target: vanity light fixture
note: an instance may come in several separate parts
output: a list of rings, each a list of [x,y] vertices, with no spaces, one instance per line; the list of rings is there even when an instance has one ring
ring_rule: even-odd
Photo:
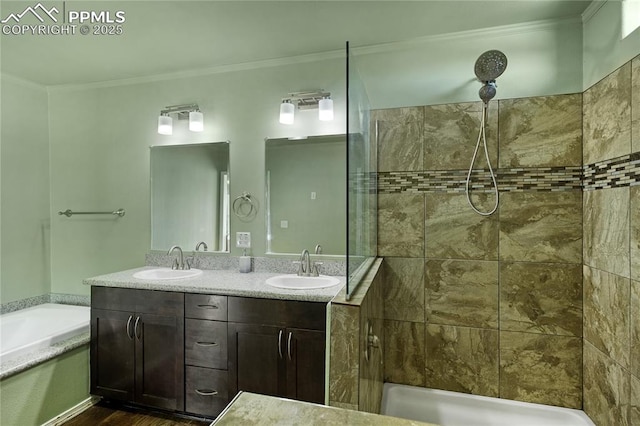
[[[194,103],[195,104],[188,104],[168,106],[161,110],[158,120],[158,133],[164,135],[172,135],[172,128],[173,120],[170,114],[177,114],[178,120],[189,120],[189,130],[195,132],[202,132],[204,128],[204,119],[203,114],[200,110],[198,105]]]
[[[319,120],[324,121],[329,121],[333,120],[333,103],[330,93],[323,90],[312,90],[314,91],[295,92],[289,93],[287,97],[282,99],[280,106],[280,123],[285,124],[293,124],[294,118],[295,107],[300,110],[319,109]]]
[[[294,123],[294,119],[295,107],[293,103],[289,100],[283,100],[280,106],[280,112],[279,121],[281,124],[285,124],[289,125]]]
[[[332,121],[334,117],[333,114],[333,100],[329,97],[325,97],[319,101],[318,106],[319,104],[319,115],[318,117],[320,121]]]

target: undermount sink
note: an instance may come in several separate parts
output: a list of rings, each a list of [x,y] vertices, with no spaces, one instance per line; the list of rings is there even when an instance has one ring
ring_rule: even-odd
[[[272,277],[266,280],[266,284],[277,288],[301,290],[325,288],[334,286],[340,283],[340,279],[330,276],[321,275],[316,277],[306,277],[293,274],[283,275]]]
[[[170,280],[191,278],[202,274],[202,270],[196,269],[182,270],[178,269],[176,270],[168,268],[157,268],[155,269],[145,270],[134,273],[133,276],[134,278],[146,280]]]

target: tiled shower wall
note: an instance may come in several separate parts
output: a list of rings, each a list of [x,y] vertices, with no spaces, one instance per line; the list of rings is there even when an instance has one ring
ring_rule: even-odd
[[[487,132],[491,163],[497,170],[501,201],[497,212],[489,217],[478,216],[467,204],[463,185],[479,133],[481,102],[373,111],[372,123],[378,122],[378,255],[384,258],[385,381],[576,408],[582,407],[582,195],[581,186],[582,146],[582,94],[491,101]],[[473,201],[484,210],[492,209],[494,200],[487,171],[474,172]],[[487,168],[482,151],[473,168]]]
[[[583,151],[585,176],[583,201],[584,211],[584,409],[598,426],[640,425],[640,185],[640,150],[640,55],[584,92],[584,144]]]

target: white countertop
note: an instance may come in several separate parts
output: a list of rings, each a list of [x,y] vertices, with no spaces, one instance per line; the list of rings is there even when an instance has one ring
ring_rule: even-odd
[[[168,291],[235,296],[301,301],[328,302],[335,296],[346,283],[346,277],[339,277],[340,284],[328,288],[305,290],[292,290],[272,287],[265,283],[266,279],[283,274],[275,273],[242,273],[230,270],[203,270],[202,274],[193,278],[166,280],[145,280],[134,278],[133,274],[139,271],[158,268],[151,266],[147,266],[89,278],[82,281],[85,285]]]

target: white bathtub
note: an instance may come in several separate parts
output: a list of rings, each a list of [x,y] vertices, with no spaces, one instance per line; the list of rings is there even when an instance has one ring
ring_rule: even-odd
[[[0,316],[0,363],[12,360],[24,354],[48,347],[58,342],[89,331],[90,323],[90,307],[55,304],[49,304],[40,305],[6,314]]]
[[[583,411],[544,405],[444,391],[410,386],[385,383],[384,385],[381,414],[408,419],[438,424],[442,426],[553,426],[596,426]]]

